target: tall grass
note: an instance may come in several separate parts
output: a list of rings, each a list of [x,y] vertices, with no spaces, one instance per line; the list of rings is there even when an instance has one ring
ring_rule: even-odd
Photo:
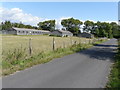
[[[109,81],[107,85],[107,88],[120,88],[120,38],[118,41],[118,51],[115,57],[115,61],[112,68],[111,73],[109,77]]]
[[[33,56],[26,58],[22,58],[27,56],[24,54],[24,51],[16,50],[15,51],[11,53],[12,52],[9,52],[7,58],[5,58],[5,61],[4,59],[2,65],[3,69],[3,73],[1,74],[6,75],[7,75],[19,70],[23,70],[24,69],[32,66],[38,64],[45,63],[50,61],[54,58],[62,57],[62,56],[74,53],[75,52],[77,52],[84,49],[89,47],[93,45],[87,44],[81,44],[83,45],[77,44],[79,45],[74,45],[69,48],[59,48],[54,51],[44,52],[40,52],[37,54]]]
[[[33,49],[32,49],[34,54],[35,51],[35,53],[41,51],[48,51],[52,50],[53,37],[51,36],[39,35],[41,36],[4,36],[6,35],[2,36],[2,43],[4,54],[10,50],[11,51],[15,49],[16,48],[20,48],[22,45],[22,47],[27,49],[29,45],[29,38],[32,38],[31,42],[32,44]],[[64,46],[64,42],[65,44],[65,46],[68,47],[72,45],[76,40],[77,42],[77,43],[81,41],[82,42],[88,42],[89,40],[89,39],[74,37],[54,37],[55,39],[55,48],[59,48]]]
[[[77,52],[84,49],[91,47],[93,43],[93,41],[92,39],[88,39],[73,37],[62,37],[64,38],[59,37],[55,37],[56,42],[55,45],[55,49],[53,52],[52,47],[52,41],[53,37],[43,36],[6,36],[2,39],[7,41],[3,41],[3,45],[2,58],[2,75],[8,75],[17,71],[22,70],[26,68],[31,67],[34,65],[48,62],[55,58],[64,56],[65,55],[71,54],[75,52]],[[27,40],[32,37],[32,55],[29,55],[29,48],[26,46],[30,46],[28,44],[28,41],[25,40]],[[99,40],[99,42],[102,42],[104,40]],[[94,43],[96,42],[95,40]]]

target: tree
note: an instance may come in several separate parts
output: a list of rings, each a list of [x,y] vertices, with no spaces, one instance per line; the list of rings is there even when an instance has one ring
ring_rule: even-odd
[[[101,22],[99,21],[96,23],[94,23],[94,33],[93,34],[97,37],[102,37],[104,35],[102,35]],[[103,32],[104,32],[104,31],[103,30]]]
[[[94,23],[95,22],[91,21],[88,20],[84,22],[84,26],[85,25],[83,29],[83,31],[88,32],[94,33],[93,29],[94,31]]]
[[[112,27],[109,23],[103,22],[101,24],[101,29],[104,29],[106,34],[107,34],[108,38],[112,38],[113,37],[112,28]],[[106,36],[106,35],[105,34],[105,36]]]
[[[6,21],[1,23],[2,30],[6,30],[10,28],[12,28],[12,23],[10,21]]]
[[[112,29],[111,29],[113,33],[113,37],[117,38],[118,36],[119,38],[119,27],[117,23],[115,22],[111,22],[110,24],[112,27]]]
[[[111,27],[110,23],[102,22],[97,21],[99,22],[95,23],[97,28],[96,28],[95,32],[97,32],[99,31],[99,35],[97,34],[98,37],[105,37],[112,38],[113,37],[112,26]],[[98,31],[96,31],[96,30],[97,30]]]
[[[52,31],[55,30],[55,20],[47,20],[49,21],[40,22],[37,24],[39,27],[39,29]]]
[[[108,34],[108,38],[113,38],[113,34],[112,27],[110,24],[111,23],[106,23],[106,31]]]
[[[67,28],[65,29],[71,32],[75,35],[76,35],[80,32],[81,32],[80,30],[80,26],[83,24],[80,20],[72,18],[68,18],[70,19],[64,19],[61,21],[61,25],[65,28]]]
[[[15,27],[19,27],[19,23],[12,23],[12,26]]]
[[[1,30],[5,30],[9,29],[13,27],[22,28],[35,29],[37,29],[37,27],[29,25],[26,25],[21,22],[19,23],[12,23],[9,21],[4,21],[6,22],[2,22],[0,25]]]
[[[21,21],[18,26],[18,28],[25,28],[25,26]]]
[[[118,37],[116,38],[120,38],[120,25],[118,25]]]
[[[34,28],[30,25],[25,25],[25,28],[32,29]]]
[[[95,34],[98,38],[99,34],[99,29],[97,28],[96,27],[94,35]]]

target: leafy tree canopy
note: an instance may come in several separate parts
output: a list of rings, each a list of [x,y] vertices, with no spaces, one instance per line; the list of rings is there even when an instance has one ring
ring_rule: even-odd
[[[49,21],[40,22],[38,23],[39,29],[52,31],[55,30],[55,20],[47,20]]]
[[[83,22],[77,19],[71,18],[67,19],[63,19],[61,22],[61,25],[66,28],[66,30],[70,31],[71,32],[75,35],[77,35],[80,31],[80,27],[83,23]]]

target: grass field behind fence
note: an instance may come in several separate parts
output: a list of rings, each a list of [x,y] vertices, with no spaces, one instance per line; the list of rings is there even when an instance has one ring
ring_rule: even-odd
[[[31,39],[32,54],[35,54],[42,51],[50,51],[54,48],[52,47],[53,45],[53,37],[49,36],[43,36],[45,35],[37,36],[16,36],[10,35],[12,36],[10,36],[6,35],[2,36],[2,51],[3,55],[4,55],[10,51],[14,51],[14,50],[19,48],[19,49],[23,48],[21,49],[26,49],[26,53],[29,51],[27,51],[29,47],[29,40],[31,37],[32,41]],[[59,48],[68,47],[72,45],[76,40],[76,43],[81,43],[79,42],[84,43],[88,43],[89,41],[89,39],[74,37],[54,37],[55,39],[55,49]]]
[[[7,75],[17,71],[20,70],[22,70],[28,67],[30,67],[37,64],[44,63],[45,63],[53,59],[54,58],[60,57],[66,55],[73,53],[79,50],[81,50],[87,48],[91,46],[92,45],[88,44],[94,42],[93,39],[89,39],[76,37],[56,37],[44,35],[32,36],[27,36],[9,35],[3,35],[2,38],[2,67],[3,75]],[[53,37],[55,41],[55,51],[53,51]],[[29,51],[29,47],[30,45],[32,50],[32,54],[30,56]],[[29,44],[30,42],[30,37],[31,39],[31,45]]]

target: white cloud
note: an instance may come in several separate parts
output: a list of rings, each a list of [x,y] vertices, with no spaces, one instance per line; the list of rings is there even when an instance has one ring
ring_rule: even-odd
[[[8,8],[0,8],[0,21],[10,20],[12,22],[21,22],[25,24],[36,25],[37,25],[37,23],[43,20],[43,19],[36,16],[34,16],[30,14],[24,13],[22,9],[18,8],[6,9]]]
[[[67,19],[72,17],[62,17],[58,19],[56,19],[56,24],[55,22],[56,26],[56,29],[61,29],[63,26],[62,27],[61,22],[63,19]]]
[[[37,26],[38,22],[45,21],[45,20],[49,20],[51,19],[36,17],[38,16],[34,16],[30,14],[24,12],[22,9],[18,8],[7,9],[7,8],[0,7],[0,22],[2,22],[6,20],[10,20],[12,22],[21,22],[25,24],[29,24],[35,26]],[[61,21],[64,19],[72,18],[70,16],[68,17],[62,17],[54,20],[56,20],[56,24],[55,22],[56,26],[56,29],[61,29],[62,28]],[[119,23],[116,21],[105,21],[107,22],[111,23],[109,22],[114,22]],[[79,20],[83,22],[85,21],[81,20]],[[81,29],[83,26],[82,24]],[[94,20],[89,20],[92,21]],[[96,22],[95,20],[94,22]]]
[[[38,23],[42,21],[48,20],[52,20],[47,18],[42,18],[35,16],[32,15],[24,12],[22,9],[18,8],[13,8],[9,9],[0,7],[0,22],[4,22],[4,21],[8,20],[12,22],[21,22],[25,24],[29,24],[32,25],[37,26]],[[58,19],[56,19],[56,28],[58,29],[62,28],[62,27],[61,23],[62,19],[67,19],[72,17],[62,17]]]

